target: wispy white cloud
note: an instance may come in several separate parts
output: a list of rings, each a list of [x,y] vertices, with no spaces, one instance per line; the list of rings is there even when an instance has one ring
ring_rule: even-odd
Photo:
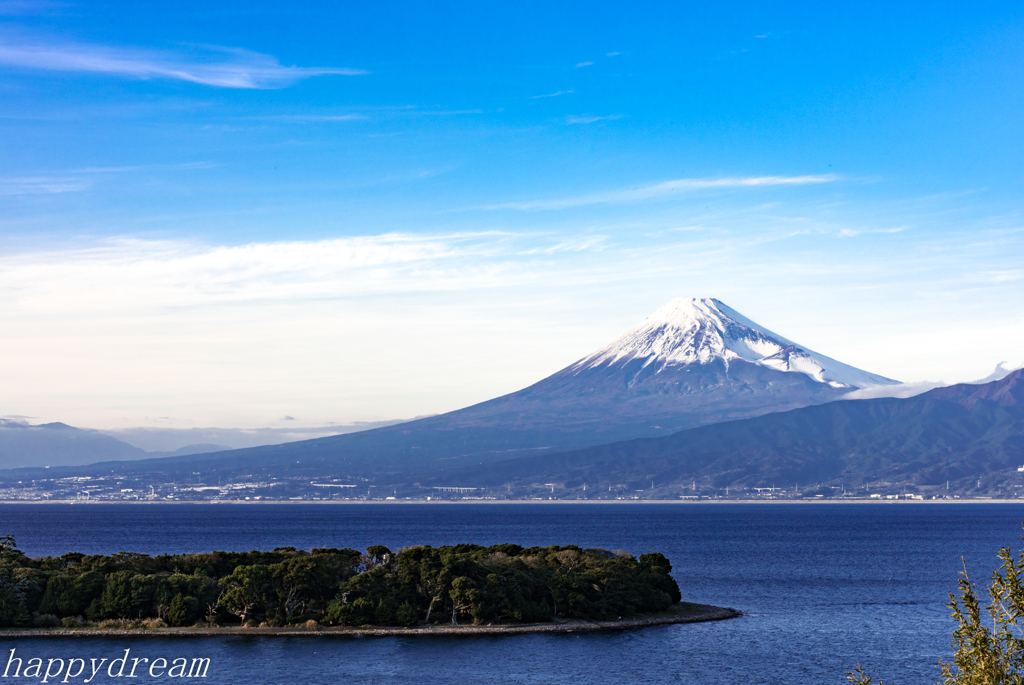
[[[624,115],[618,114],[616,115],[607,115],[603,116],[587,115],[571,115],[565,118],[568,124],[589,124],[604,120],[614,120],[621,119]]]
[[[916,396],[939,387],[944,387],[949,384],[941,381],[937,382],[925,381],[882,386],[872,386],[854,391],[843,396],[842,399],[866,399],[897,398],[904,399]]]
[[[906,231],[910,227],[904,226],[892,228],[843,228],[837,233],[841,237],[854,237],[865,234],[891,234],[900,233]]]
[[[85,167],[57,173],[44,175],[0,178],[0,196],[37,195],[55,194],[87,190],[91,184],[89,177],[149,170],[181,170],[214,168],[216,165],[210,162],[195,162],[178,164],[137,165],[110,167]]]
[[[1022,280],[1024,280],[1024,270],[1020,269],[1010,269],[994,270],[990,269],[985,271],[985,273],[992,282],[1012,282]]]
[[[562,90],[555,92],[541,95],[531,96],[531,99],[538,99],[545,98],[556,97],[567,94],[571,94],[574,92],[571,88],[570,90]]]
[[[600,249],[609,241],[609,236],[600,235],[598,236],[587,236],[573,236],[560,241],[552,245],[534,247],[523,251],[522,254],[539,254],[550,255],[561,252],[580,252],[590,250]]]
[[[551,210],[606,203],[621,202],[660,198],[682,192],[712,189],[751,188],[778,186],[793,186],[829,183],[839,179],[833,175],[804,175],[800,176],[772,176],[677,179],[649,186],[626,190],[619,190],[566,198],[497,204],[483,207],[490,210],[510,209],[523,210]]]
[[[244,120],[313,123],[320,123],[360,121],[385,117],[455,116],[462,115],[483,114],[484,110],[479,108],[456,110],[448,110],[410,105],[389,107],[369,107],[359,108],[364,111],[337,113],[287,113],[246,116]]]
[[[137,306],[143,299],[158,308],[263,301],[290,301],[359,293],[405,292],[421,288],[425,284],[417,274],[426,269],[443,268],[449,277],[434,279],[433,289],[461,288],[464,284],[456,265],[498,249],[504,237],[494,233],[451,234],[427,236],[395,234],[313,241],[281,241],[232,246],[205,246],[179,242],[119,239],[80,249],[17,255],[0,259],[0,298],[45,310],[50,307],[79,307],[83,314]],[[54,300],[48,296],[68,288],[70,278],[90,286]],[[27,292],[18,283],[35,283]],[[469,269],[477,279],[484,275],[478,270]]]
[[[586,67],[591,66],[595,63],[591,61],[587,61],[585,62],[580,62],[575,65],[576,68],[582,68]]]
[[[347,114],[328,115],[302,114],[294,114],[272,115],[257,117],[252,117],[255,119],[277,121],[314,122],[339,122],[361,120],[367,119],[366,115],[355,113],[349,113]]]
[[[68,177],[22,177],[20,178],[0,178],[0,196],[37,195],[53,194],[71,192],[82,190],[88,186],[79,179]]]
[[[286,87],[300,80],[321,75],[360,75],[368,72],[350,68],[285,66],[272,56],[243,49],[212,46],[189,46],[190,50],[176,53],[73,43],[41,42],[16,42],[0,38],[0,65],[52,71],[100,73],[142,79],[170,79],[218,87],[250,89],[270,89]]]
[[[467,109],[465,110],[415,110],[411,113],[423,115],[451,115],[474,114],[483,114],[483,109]]]
[[[609,52],[605,54],[607,55],[605,56],[610,57],[618,56],[622,53],[618,52]]]
[[[219,166],[212,162],[202,161],[177,164],[153,164],[139,165],[108,167],[85,167],[72,170],[71,173],[78,174],[104,174],[146,170],[161,170],[165,169],[170,170],[179,169],[183,170],[198,169],[210,169]]]
[[[924,381],[885,386],[872,386],[854,391],[844,396],[843,399],[909,398],[940,387],[947,387],[951,383]],[[993,372],[982,378],[969,381],[961,381],[961,383],[974,384],[982,384],[1000,380],[1015,371],[1024,368],[1024,364],[1008,366],[1006,360],[997,364]]]
[[[1001,361],[996,366],[993,372],[985,377],[972,382],[978,384],[1000,380],[1011,373],[1024,367],[1024,363],[1019,364],[1012,366],[1007,366],[1008,362],[1006,361]]]

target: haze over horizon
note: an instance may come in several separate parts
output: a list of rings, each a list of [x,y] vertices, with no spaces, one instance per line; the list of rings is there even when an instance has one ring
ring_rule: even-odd
[[[1001,5],[958,7],[863,5],[856,8],[651,6],[608,20],[614,5],[520,5],[512,9],[408,4],[397,9],[321,6],[299,10],[268,3],[176,4],[173,10],[117,3],[96,7],[28,0],[0,3],[0,117],[5,165],[0,174],[0,316],[5,323],[0,414],[97,428],[312,427],[441,413],[521,389],[601,347],[676,296],[715,297],[760,324],[844,363],[905,382],[967,381],[986,377],[998,361],[1023,362],[1024,320],[1021,208],[1021,7]]]

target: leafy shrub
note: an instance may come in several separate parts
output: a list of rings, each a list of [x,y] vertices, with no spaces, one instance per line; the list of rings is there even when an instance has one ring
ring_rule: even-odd
[[[8,567],[0,571],[0,626],[23,626],[28,625],[31,619],[26,603],[27,582],[25,578],[14,576]]]
[[[53,614],[40,614],[36,612],[32,619],[32,626],[40,628],[46,628],[61,627],[61,619]]]
[[[404,603],[395,611],[395,624],[402,626],[412,626],[418,624],[418,618],[415,609],[408,603]]]
[[[180,594],[175,595],[171,602],[167,612],[167,621],[172,625],[179,626],[188,625],[194,622],[198,616],[199,605],[196,598],[189,596],[187,597]]]
[[[105,577],[101,573],[94,571],[88,571],[76,576],[62,573],[53,575],[49,579],[38,610],[42,613],[51,613],[61,616],[72,616],[84,614],[89,606],[103,593],[105,586]]]

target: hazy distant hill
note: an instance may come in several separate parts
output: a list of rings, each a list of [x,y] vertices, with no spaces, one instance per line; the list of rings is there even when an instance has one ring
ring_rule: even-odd
[[[140,449],[99,433],[77,429],[62,423],[53,423],[34,426],[12,421],[0,421],[0,468],[14,468],[28,466],[58,466],[87,464],[99,461],[141,459],[152,455]]]
[[[163,456],[196,454],[225,448],[214,444],[190,445],[172,453],[162,452],[148,452],[93,430],[83,430],[61,423],[34,425],[0,419],[0,469],[28,467],[46,467],[73,466],[111,461],[136,460]]]
[[[677,298],[609,345],[524,390],[446,414],[365,432],[172,460],[148,461],[120,468],[142,473],[204,471],[286,474],[351,475],[399,474],[573,449],[637,437],[668,435],[686,428],[828,402],[854,389],[897,382],[847,365],[796,344],[746,318],[717,300]]]
[[[645,486],[651,482],[721,488],[728,486],[788,486],[840,481],[848,485],[880,480],[935,485],[1000,473],[1011,476],[1024,461],[1024,370],[1018,370],[998,381],[980,385],[963,384],[936,389],[913,398],[840,401],[771,415],[691,429],[667,437],[620,442],[587,449],[442,472],[422,481],[426,484],[437,483],[473,486],[554,481],[567,484],[630,483]]]
[[[317,426],[269,426],[250,428],[195,427],[187,428],[158,427],[154,426],[100,429],[102,433],[150,452],[172,453],[187,447],[206,446],[222,450],[254,447],[350,433],[401,423],[409,419],[370,422],[334,423]]]

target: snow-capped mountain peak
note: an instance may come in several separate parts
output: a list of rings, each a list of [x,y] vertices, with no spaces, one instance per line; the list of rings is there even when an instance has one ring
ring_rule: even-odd
[[[678,298],[671,301],[615,341],[578,362],[570,368],[576,371],[643,360],[645,367],[655,363],[661,368],[674,365],[704,365],[719,361],[728,366],[734,363],[750,363],[784,372],[802,373],[819,382],[838,388],[857,388],[898,383],[893,380],[852,367],[801,346],[755,323],[715,298]]]

